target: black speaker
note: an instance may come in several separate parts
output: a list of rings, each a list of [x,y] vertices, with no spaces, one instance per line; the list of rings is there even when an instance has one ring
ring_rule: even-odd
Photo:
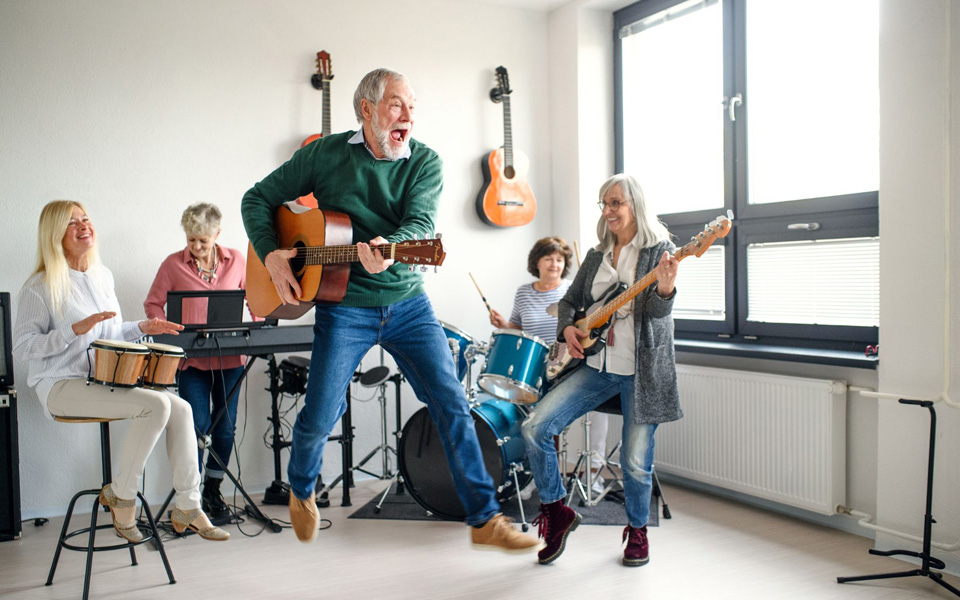
[[[20,538],[21,532],[18,427],[17,408],[12,358],[11,297],[8,292],[0,292],[0,371],[0,541]]]
[[[15,390],[0,387],[0,541],[19,539],[21,535],[21,517],[20,496],[17,405]]]

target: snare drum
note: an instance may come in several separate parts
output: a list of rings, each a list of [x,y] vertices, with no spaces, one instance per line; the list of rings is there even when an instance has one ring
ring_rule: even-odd
[[[437,428],[425,407],[414,414],[404,426],[399,442],[399,467],[405,483],[415,501],[432,514],[445,519],[463,520],[466,513],[456,491]],[[502,501],[511,498],[520,489],[524,488],[531,480],[521,428],[525,415],[520,407],[481,393],[477,399],[482,403],[471,410],[485,466],[497,489],[497,500]],[[518,476],[515,483],[513,473]]]
[[[477,382],[480,388],[496,397],[517,404],[531,404],[539,401],[539,391],[542,385],[549,347],[537,337],[518,330],[508,329],[499,329],[494,332],[485,364]]]
[[[102,339],[91,343],[89,349],[94,351],[94,367],[93,372],[88,379],[93,382],[112,387],[135,387],[139,385],[150,351],[146,346],[122,341]]]
[[[478,345],[476,340],[472,337],[459,329],[442,321],[439,321],[443,329],[448,340],[454,340],[457,344],[459,348],[457,359],[457,369],[458,379],[462,381],[466,375],[468,366],[465,353],[469,345]]]
[[[143,379],[144,386],[164,387],[176,385],[176,376],[180,366],[185,357],[185,353],[183,349],[177,346],[157,343],[147,343],[143,345],[149,349],[150,353]]]

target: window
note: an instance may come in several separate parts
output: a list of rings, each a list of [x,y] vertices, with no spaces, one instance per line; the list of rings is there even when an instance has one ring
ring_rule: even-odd
[[[856,350],[877,342],[879,323],[879,233],[878,228],[879,98],[878,71],[879,13],[878,0],[642,0],[615,13],[616,170],[634,175],[643,187],[648,202],[677,237],[678,247],[719,214],[734,212],[734,230],[699,257],[681,263],[674,317],[678,338],[711,339]]]

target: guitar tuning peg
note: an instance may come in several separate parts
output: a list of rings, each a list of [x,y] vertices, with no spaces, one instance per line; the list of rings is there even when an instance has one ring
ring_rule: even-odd
[[[415,271],[415,266],[413,265],[408,265],[407,269],[410,273],[411,272]]]
[[[438,233],[440,232],[436,233],[435,234],[435,239],[439,239],[438,240],[442,238],[442,233]]]
[[[427,270],[427,266],[421,266],[421,272],[426,272]]]

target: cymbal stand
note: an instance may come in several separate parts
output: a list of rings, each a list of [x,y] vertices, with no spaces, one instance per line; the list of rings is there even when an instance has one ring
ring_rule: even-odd
[[[590,412],[583,416],[584,442],[584,447],[572,472],[568,481],[571,489],[567,501],[568,506],[573,500],[573,496],[576,492],[581,498],[582,505],[589,506],[596,506],[612,489],[619,478],[617,474],[612,469],[607,457],[600,455],[596,450],[592,449],[591,440],[591,427]],[[611,475],[610,481],[598,495],[594,497],[593,483],[596,476],[600,476],[605,468]],[[601,466],[597,473],[593,474],[593,459],[597,455],[601,460]],[[582,470],[584,474],[585,481],[580,477]]]
[[[398,456],[396,450],[388,444],[387,439],[386,388],[386,382],[389,378],[389,369],[384,366],[378,366],[369,370],[360,377],[360,386],[372,388],[379,387],[378,400],[380,406],[381,428],[381,443],[367,454],[353,469],[381,479],[392,479],[394,473],[390,470],[389,459],[389,453],[393,453],[394,457]],[[378,453],[381,455],[382,467],[379,474],[367,470],[362,467]]]
[[[931,556],[932,524],[936,522],[932,515],[934,466],[936,433],[936,413],[932,401],[904,399],[900,398],[898,403],[928,408],[930,415],[930,427],[925,511],[923,531],[922,552],[916,552],[905,550],[897,550],[883,551],[871,549],[867,552],[874,555],[885,556],[904,555],[921,559],[921,567],[917,569],[879,574],[847,577],[837,577],[837,583],[918,576],[926,576],[955,595],[960,596],[960,590],[944,581],[941,573],[930,569],[944,569],[946,565],[942,560]]]
[[[401,427],[402,420],[401,413],[401,404],[400,385],[403,380],[402,374],[396,373],[388,378],[387,381],[392,381],[395,386],[395,393],[396,424],[397,428],[394,432],[395,442],[399,448],[400,438],[402,434]],[[403,477],[398,468],[391,478],[391,481],[396,478],[397,484],[396,494],[400,495],[404,494],[404,482]],[[392,485],[392,482],[384,491],[374,509],[374,513],[379,513]]]

